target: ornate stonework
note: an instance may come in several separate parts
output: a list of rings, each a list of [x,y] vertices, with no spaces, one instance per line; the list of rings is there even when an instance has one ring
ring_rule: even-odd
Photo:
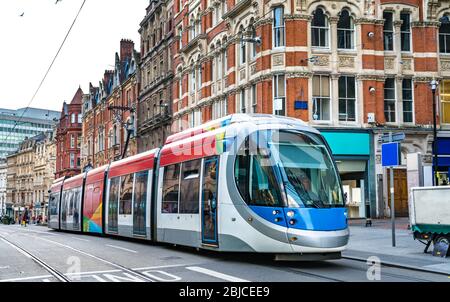
[[[339,67],[344,67],[353,68],[354,66],[354,57],[350,56],[339,56]]]
[[[385,69],[394,69],[395,63],[395,58],[385,58],[385,62],[384,63]]]
[[[314,60],[314,65],[317,66],[329,66],[329,56],[323,55],[319,56],[315,56],[317,57],[315,61]]]
[[[250,66],[250,74],[251,76],[255,74],[256,72],[256,63]]]
[[[441,66],[441,70],[444,71],[450,71],[450,60],[441,60],[440,62]]]
[[[403,70],[407,70],[408,71],[412,70],[412,60],[410,59],[404,59],[402,60],[403,64]]]
[[[276,66],[283,66],[284,64],[284,54],[276,54],[272,56],[272,63],[273,61],[272,65],[275,67]]]

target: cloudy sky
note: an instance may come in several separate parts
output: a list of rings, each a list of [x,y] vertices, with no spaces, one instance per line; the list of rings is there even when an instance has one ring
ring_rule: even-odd
[[[71,33],[46,80],[31,106],[59,111],[64,100],[70,101],[79,86],[86,92],[90,81],[97,84],[101,78],[104,70],[113,68],[115,52],[119,52],[119,45],[122,38],[132,39],[136,44],[136,49],[140,50],[139,24],[144,17],[149,0],[87,0],[85,5]],[[83,1],[84,0],[63,0],[56,4],[56,0],[1,0],[0,5],[0,108],[14,109],[27,106],[64,38]]]

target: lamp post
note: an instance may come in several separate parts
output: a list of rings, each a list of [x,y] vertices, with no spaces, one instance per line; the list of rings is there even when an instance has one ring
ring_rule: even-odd
[[[437,172],[438,159],[437,154],[437,132],[436,111],[436,98],[435,96],[438,83],[439,82],[434,79],[430,82],[431,91],[432,89],[433,105],[433,151],[433,186],[437,186],[439,185],[438,181]]]

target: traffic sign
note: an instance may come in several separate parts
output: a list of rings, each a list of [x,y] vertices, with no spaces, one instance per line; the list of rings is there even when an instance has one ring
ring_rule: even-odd
[[[400,143],[396,142],[392,142],[394,143],[387,143],[382,145],[382,166],[385,167],[390,167],[397,166],[401,165],[401,154]]]
[[[381,137],[382,144],[383,143],[396,142],[403,141],[405,138],[405,133],[401,132],[397,133],[392,133],[392,139],[390,135],[391,134],[383,134]]]

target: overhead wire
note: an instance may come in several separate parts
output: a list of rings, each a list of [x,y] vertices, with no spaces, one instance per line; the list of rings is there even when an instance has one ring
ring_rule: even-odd
[[[87,0],[83,0],[83,1],[75,17],[64,38],[51,62],[38,87],[30,100],[17,121],[15,121],[15,123],[13,127],[8,133],[7,138],[6,136],[5,143],[9,139],[11,135],[14,131],[19,123],[20,123],[36,97],[44,83],[54,64],[61,51],[67,40],[80,14]]]

